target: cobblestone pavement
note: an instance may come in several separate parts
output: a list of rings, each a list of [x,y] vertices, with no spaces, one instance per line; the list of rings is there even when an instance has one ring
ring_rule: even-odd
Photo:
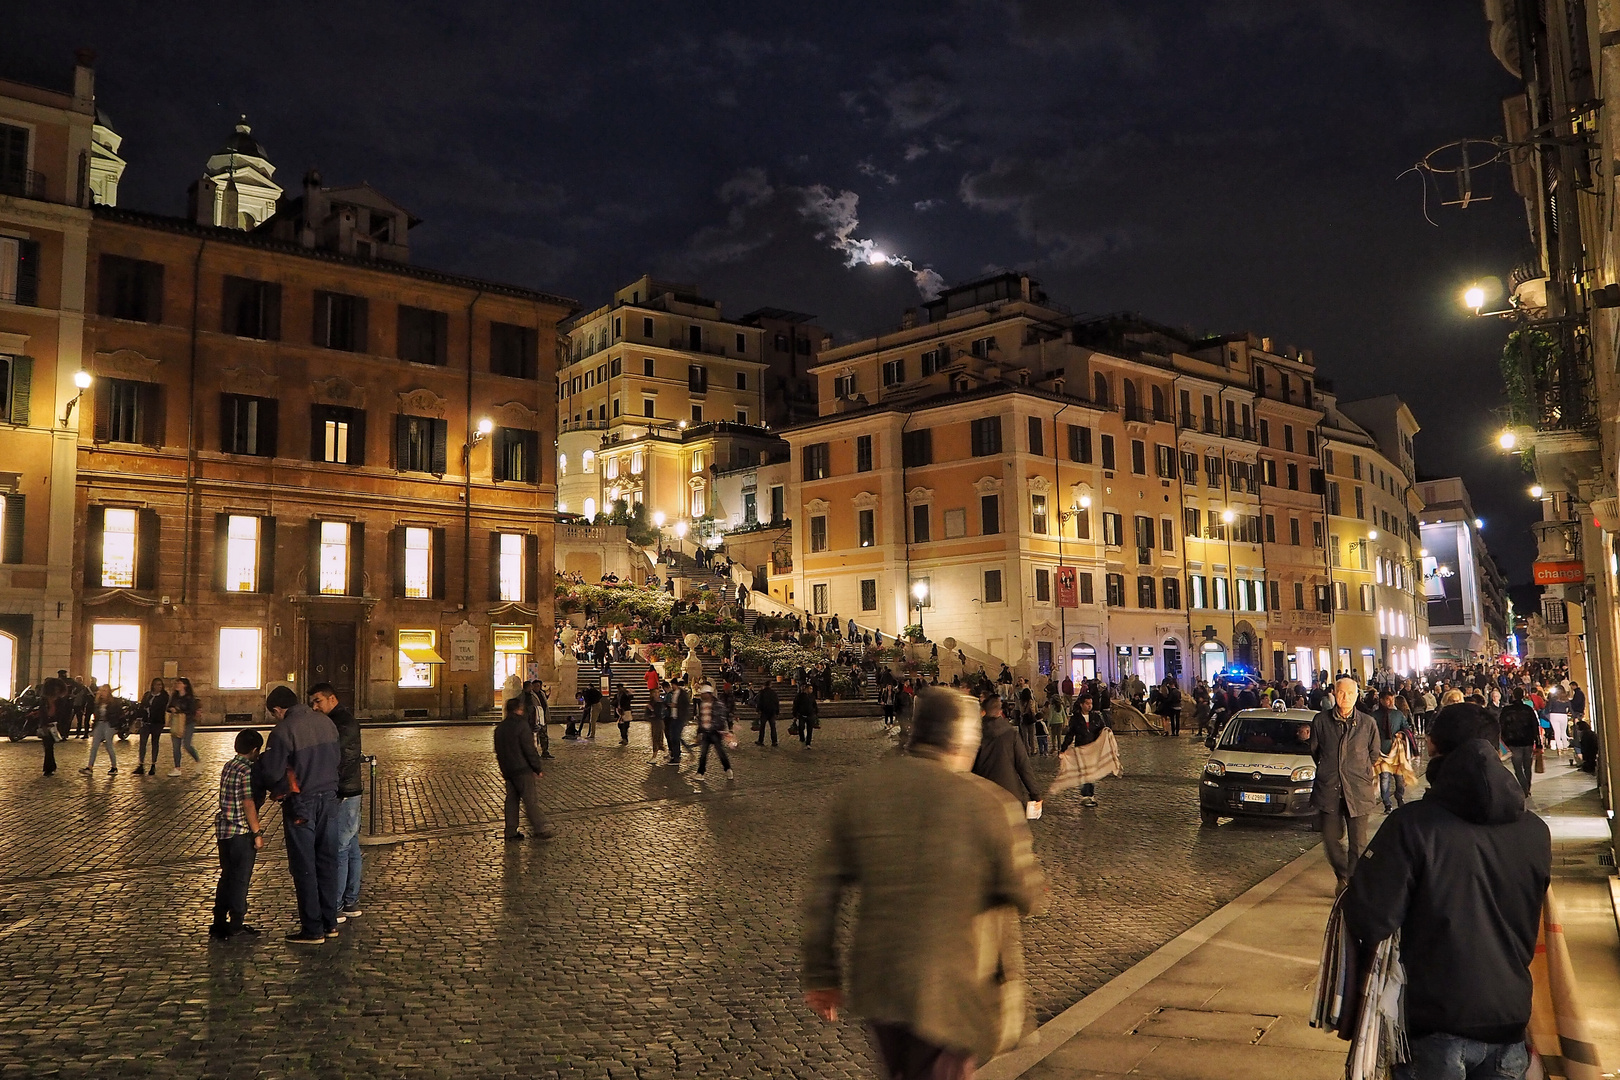
[[[649,768],[644,725],[620,748],[616,727],[600,728],[596,743],[553,742],[542,794],[561,831],[549,844],[501,842],[499,789],[487,728],[368,729],[365,749],[379,756],[379,825],[397,841],[368,848],[362,917],[336,941],[299,951],[279,939],[294,920],[283,846],[273,832],[254,875],[249,918],[266,931],[257,941],[210,944],[205,934],[215,875],[210,820],[229,735],[204,732],[182,778],[136,777],[122,746],[119,776],[79,776],[84,744],[58,746],[61,773],[41,778],[39,743],[0,744],[0,973],[4,980],[0,1075],[155,1077],[814,1077],[875,1075],[860,1026],[822,1023],[798,1003],[795,961],[802,876],[824,803],[839,783],[891,745],[873,722],[828,722],[813,749],[743,747],[735,753],[736,781],[694,782],[691,769]],[[1203,750],[1192,740],[1124,739],[1125,778],[1100,785],[1101,808],[1084,811],[1073,793],[1049,800],[1035,842],[1053,889],[1052,911],[1025,931],[1036,1017],[1047,1019],[1312,845],[1316,835],[1293,824],[1261,823],[1199,828],[1195,786]]]

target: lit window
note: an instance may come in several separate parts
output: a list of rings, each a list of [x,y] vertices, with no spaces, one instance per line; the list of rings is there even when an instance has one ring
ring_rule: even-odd
[[[620,466],[619,458],[615,457],[607,460],[605,464],[605,474],[608,479],[615,479],[619,476]]]
[[[586,450],[582,456],[582,468],[584,472],[589,473],[594,472],[595,456],[594,452]]]
[[[404,533],[404,562],[405,594],[406,598],[429,598],[431,594],[431,531],[424,528],[405,528]]]
[[[333,420],[324,421],[325,462],[347,462],[349,458],[348,444],[349,434],[349,423],[345,421]]]
[[[319,593],[326,595],[341,595],[347,592],[348,580],[348,549],[349,527],[346,523],[322,521],[320,526],[319,577]]]
[[[524,579],[524,535],[507,533],[500,535],[499,570],[500,600],[510,602],[522,602]]]
[[[91,677],[97,685],[110,685],[114,696],[132,699],[138,698],[142,690],[139,678],[139,664],[142,627],[137,624],[96,623],[92,628]]]
[[[431,688],[435,683],[437,666],[444,663],[435,650],[435,632],[431,630],[400,630],[398,634],[399,646],[399,672],[398,687],[403,688]]]
[[[257,569],[260,521],[257,517],[232,515],[228,519],[227,530],[226,569],[225,590],[231,592],[254,592],[257,588]]]
[[[637,451],[632,454],[631,461],[631,471],[632,475],[640,475],[644,467],[644,456],[642,452]]]
[[[262,628],[221,628],[219,632],[219,665],[217,686],[221,689],[260,689],[262,684],[261,669]]]
[[[105,509],[101,582],[102,587],[133,588],[135,584],[137,535],[137,513],[134,509]]]
[[[697,451],[692,454],[691,472],[695,474],[703,472],[704,458],[703,452]]]
[[[558,472],[559,476],[566,476],[567,472],[567,454],[559,454],[558,463]]]
[[[693,517],[702,517],[705,512],[706,502],[704,489],[699,488],[693,490],[691,502],[691,513]]]
[[[588,498],[584,499],[583,512],[584,517],[588,519],[594,519],[597,512],[597,504],[595,498]]]

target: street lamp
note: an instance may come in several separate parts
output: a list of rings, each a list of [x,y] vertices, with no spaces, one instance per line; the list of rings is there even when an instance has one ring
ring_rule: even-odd
[[[1232,623],[1232,640],[1230,644],[1231,651],[1228,655],[1228,664],[1232,663],[1236,654],[1236,625],[1235,590],[1236,578],[1234,560],[1232,553],[1232,528],[1237,516],[1233,509],[1228,508],[1222,512],[1221,519],[1223,523],[1228,553],[1228,608]]]
[[[926,639],[923,633],[923,609],[927,602],[929,594],[929,587],[927,582],[918,580],[912,587],[912,592],[917,610],[919,635]]]
[[[1466,289],[1464,295],[1464,304],[1478,314],[1484,305],[1486,298],[1484,289],[1477,284]]]
[[[477,442],[489,436],[494,431],[494,424],[492,419],[487,416],[479,419],[476,426],[476,432],[473,440]]]
[[[80,369],[74,374],[73,381],[79,392],[67,404],[61,422],[62,427],[67,427],[74,409],[85,392],[92,384],[93,379],[89,372]]]
[[[1516,447],[1517,441],[1517,435],[1512,429],[1504,429],[1499,435],[1497,441],[1499,446],[1505,450],[1512,450]]]
[[[1529,493],[1532,498],[1539,499],[1543,497],[1544,491],[1543,487],[1538,484],[1530,486]]]

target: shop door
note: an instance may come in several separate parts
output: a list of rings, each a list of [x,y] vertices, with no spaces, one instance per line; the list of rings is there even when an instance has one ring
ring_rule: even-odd
[[[340,702],[350,708],[354,707],[356,642],[354,622],[313,622],[309,625],[306,687],[323,682],[331,683]]]

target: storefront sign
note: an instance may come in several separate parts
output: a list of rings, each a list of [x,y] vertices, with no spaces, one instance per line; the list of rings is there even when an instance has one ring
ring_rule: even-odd
[[[453,671],[476,671],[480,669],[479,654],[479,631],[467,621],[463,622],[451,630],[449,635],[450,649],[449,669]]]
[[[1071,567],[1057,567],[1056,572],[1056,590],[1057,606],[1061,608],[1078,608],[1077,582],[1076,569]]]
[[[1585,568],[1581,561],[1537,562],[1533,563],[1533,580],[1536,585],[1578,584],[1585,581]]]

